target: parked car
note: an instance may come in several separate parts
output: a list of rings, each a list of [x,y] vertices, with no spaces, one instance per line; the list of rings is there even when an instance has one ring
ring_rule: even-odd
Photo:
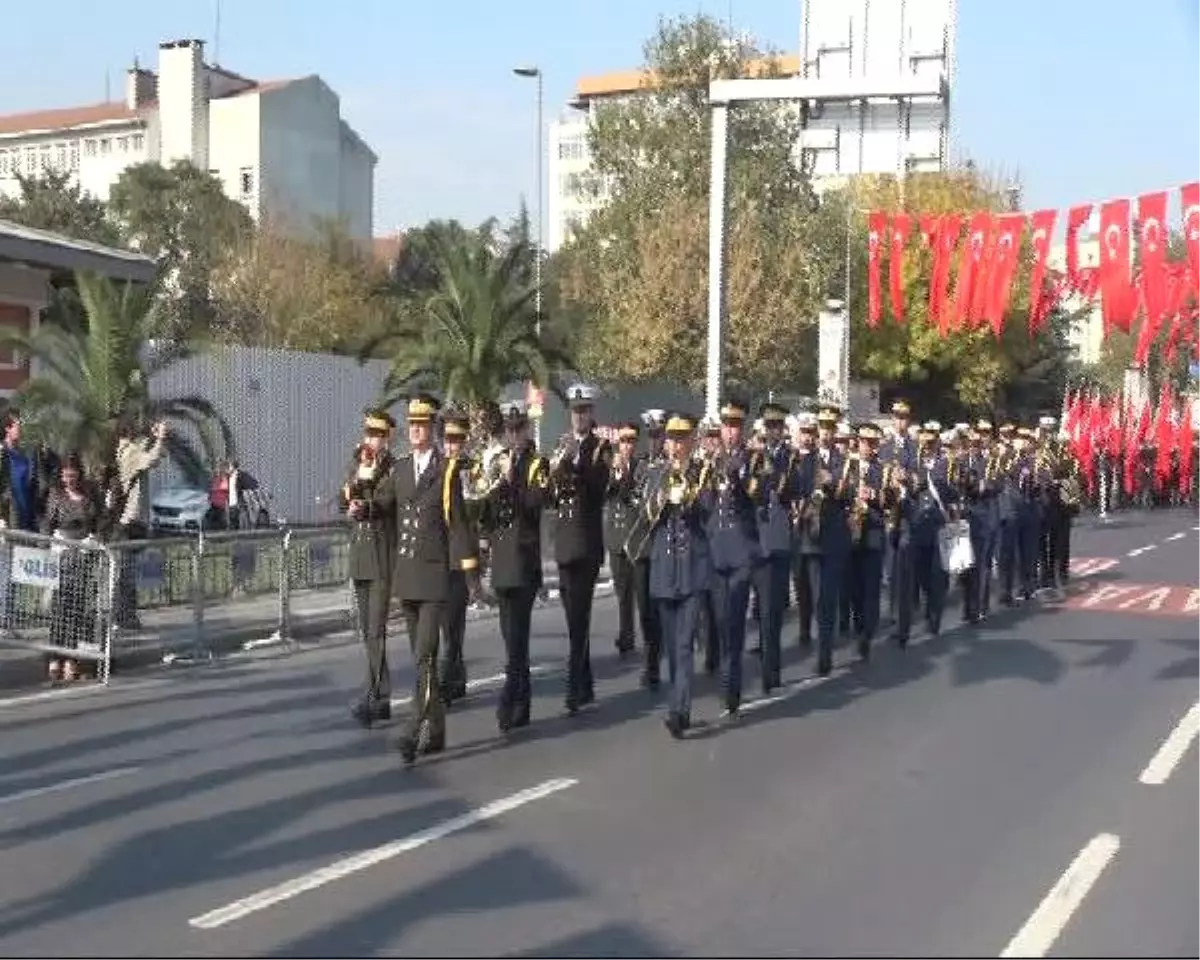
[[[150,526],[152,531],[162,534],[190,533],[205,530],[218,530],[226,528],[221,512],[212,507],[209,491],[189,486],[177,486],[162,489],[152,497],[150,508]],[[243,492],[243,528],[262,528],[270,526],[271,521],[269,496],[259,489]]]

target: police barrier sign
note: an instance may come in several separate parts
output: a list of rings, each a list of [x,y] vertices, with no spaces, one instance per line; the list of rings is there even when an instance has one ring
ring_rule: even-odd
[[[14,546],[12,554],[12,570],[11,577],[13,581],[43,588],[56,589],[59,584],[59,559],[56,552],[46,548]]]

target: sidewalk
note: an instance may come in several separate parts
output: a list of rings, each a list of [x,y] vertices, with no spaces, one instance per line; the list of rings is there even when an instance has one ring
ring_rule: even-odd
[[[242,649],[248,644],[263,645],[279,641],[279,599],[272,595],[260,595],[207,606],[203,611],[203,631],[198,631],[193,607],[180,605],[141,611],[142,631],[118,631],[114,645],[114,670],[126,671],[167,661],[173,656],[219,655]],[[291,640],[313,639],[350,630],[353,626],[349,586],[297,592],[290,597]],[[17,638],[0,637],[0,691],[34,687],[44,680],[48,651],[42,629]],[[553,564],[544,565],[544,581],[550,602],[557,602],[557,571]],[[496,607],[479,605],[468,609],[469,621],[496,617]],[[610,590],[610,578],[606,566],[601,569],[596,594]]]

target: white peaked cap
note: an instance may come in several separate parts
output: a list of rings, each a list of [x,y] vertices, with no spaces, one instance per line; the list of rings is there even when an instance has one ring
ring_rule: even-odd
[[[1039,427],[1046,429],[1050,429],[1056,426],[1057,422],[1055,418],[1047,415],[1039,418]]]
[[[941,432],[940,438],[941,442],[947,444],[951,444],[955,441],[957,434],[952,430]]]
[[[575,402],[590,402],[595,400],[597,395],[597,391],[595,387],[585,383],[578,383],[568,387],[567,394],[568,401]]]
[[[965,433],[969,432],[970,428],[969,424],[964,422],[956,423],[954,428],[957,432],[961,433]]]
[[[942,426],[940,422],[935,420],[929,420],[924,423],[922,429],[927,432],[938,434],[941,434],[942,430]]]
[[[849,436],[852,432],[849,423],[846,421],[839,421],[836,426],[836,435],[841,436]]]
[[[666,419],[666,414],[664,410],[656,408],[643,411],[641,418],[645,426],[652,427],[662,425]]]
[[[797,427],[804,429],[812,429],[816,428],[818,421],[815,413],[808,411],[800,411],[795,416]]]

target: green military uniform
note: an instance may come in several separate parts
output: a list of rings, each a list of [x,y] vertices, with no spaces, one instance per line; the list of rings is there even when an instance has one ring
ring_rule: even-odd
[[[634,562],[625,551],[625,545],[633,528],[638,508],[636,480],[638,461],[636,455],[625,457],[618,455],[610,474],[605,498],[603,534],[618,612],[618,632],[614,642],[617,651],[623,657],[632,652],[636,646],[635,616],[636,610],[635,567]],[[636,423],[624,423],[618,429],[618,445],[623,448],[638,441],[639,429]]]
[[[352,706],[352,716],[366,728],[377,721],[390,719],[391,688],[386,646],[386,626],[389,609],[394,528],[388,513],[376,505],[376,490],[390,475],[393,459],[386,445],[396,424],[386,411],[368,411],[364,424],[365,441],[358,447],[341,491],[340,506],[349,512],[353,503],[349,549],[349,575],[353,588],[357,632],[364,646],[367,662],[367,681],[364,695]]]

